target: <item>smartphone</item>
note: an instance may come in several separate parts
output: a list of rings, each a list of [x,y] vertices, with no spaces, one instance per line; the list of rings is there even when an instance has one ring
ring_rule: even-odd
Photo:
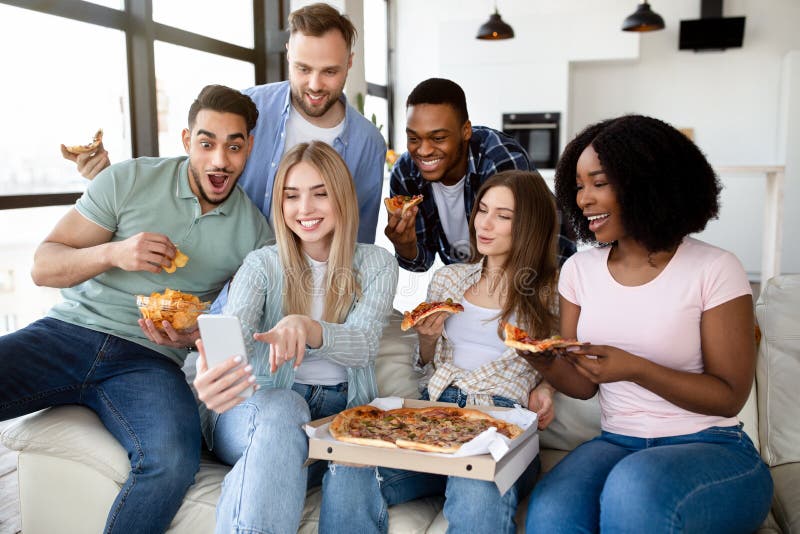
[[[238,366],[233,368],[230,373],[247,365],[247,357],[241,325],[238,317],[233,316],[202,314],[198,318],[198,325],[206,356],[208,367],[211,368],[223,362],[232,356],[242,356],[242,363]],[[238,395],[245,398],[252,396],[253,390],[251,386]]]

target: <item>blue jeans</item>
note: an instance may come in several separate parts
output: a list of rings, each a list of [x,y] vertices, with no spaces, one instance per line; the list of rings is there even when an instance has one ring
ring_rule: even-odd
[[[528,494],[533,486],[540,467],[538,455],[513,486],[502,496],[493,482],[380,467],[359,467],[331,464],[324,478],[319,530],[320,534],[357,533],[387,533],[388,529],[388,507],[427,496],[445,495],[444,515],[448,522],[448,533],[516,533],[514,518],[518,502]],[[456,387],[448,387],[438,399],[443,402],[455,402],[463,407],[467,396]],[[494,397],[496,406],[513,406],[515,401],[501,397]],[[425,390],[422,399],[427,400],[428,394]]]
[[[130,459],[131,470],[108,515],[105,532],[136,533],[164,532],[168,527],[199,467],[200,445],[200,426],[196,403],[180,368],[163,355],[123,339],[50,318],[44,318],[23,329],[0,338],[0,421],[56,405],[77,404],[91,408],[109,431],[126,450]]]
[[[740,428],[735,427],[712,427],[694,434],[652,439],[635,438],[606,432],[576,448],[539,482],[531,498],[525,531],[540,533],[632,533],[723,532],[727,534],[756,532],[769,511],[772,493],[772,481],[768,470],[749,438]]]
[[[251,397],[230,410],[220,415],[213,430],[213,451],[220,460],[233,466],[223,481],[222,492],[217,507],[216,533],[220,534],[255,533],[296,533],[301,519],[307,488],[320,483],[326,466],[326,462],[317,462],[307,469],[303,465],[308,455],[308,441],[302,426],[311,420],[337,413],[345,409],[347,400],[347,383],[334,386],[312,386],[294,384],[292,389],[259,389]]]

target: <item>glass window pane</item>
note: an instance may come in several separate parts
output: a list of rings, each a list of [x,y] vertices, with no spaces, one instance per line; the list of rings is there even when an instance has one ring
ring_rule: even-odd
[[[17,330],[42,317],[51,306],[60,300],[60,293],[58,289],[35,286],[30,276],[33,260],[34,250],[71,206],[56,206],[52,207],[9,210],[0,210],[0,228],[15,230],[0,232],[0,309],[0,335]]]
[[[153,19],[157,22],[223,41],[250,48],[254,48],[254,35],[253,4],[252,0],[227,0],[223,2],[216,0],[192,0],[192,2],[177,2],[173,0],[153,0]]]
[[[387,27],[386,0],[364,0],[364,28],[363,32],[365,61],[365,76],[367,81],[379,85],[387,85]]]
[[[73,163],[63,159],[59,147],[61,143],[69,145],[89,143],[98,128],[104,128],[104,144],[114,161],[130,158],[131,152],[127,72],[124,34],[120,31],[0,4],[0,20],[4,21],[0,37],[0,71],[6,74],[0,111],[4,126],[0,131],[0,195],[31,193],[78,191],[84,189],[86,181],[78,174]],[[71,50],[91,50],[91,63],[71,61],[63,53],[65,44]]]
[[[254,85],[255,71],[253,64],[162,42],[156,41],[154,47],[158,115],[159,151],[161,156],[175,156],[185,153],[181,140],[181,132],[187,125],[187,116],[190,105],[203,87],[209,84],[221,84],[237,89],[244,89]]]
[[[375,123],[379,128],[381,133],[384,137],[385,142],[388,138],[388,104],[386,99],[369,95],[367,95],[365,99],[364,112],[365,117]]]

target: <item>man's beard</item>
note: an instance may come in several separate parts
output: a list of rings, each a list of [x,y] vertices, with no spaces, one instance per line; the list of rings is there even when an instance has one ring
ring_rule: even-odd
[[[234,186],[229,189],[227,194],[222,198],[217,200],[209,197],[204,188],[200,178],[201,175],[190,162],[189,169],[193,180],[200,195],[205,202],[214,205],[219,205],[225,202],[233,192],[235,188],[235,182],[238,177],[233,177],[233,172],[226,169],[212,169],[212,172],[221,172],[229,175],[228,180],[233,181]]]
[[[293,101],[308,117],[320,117],[326,114],[339,100],[342,94],[343,88],[335,92],[328,93],[329,97],[325,105],[321,107],[311,107],[304,98],[305,92],[301,92],[293,87],[291,91]]]

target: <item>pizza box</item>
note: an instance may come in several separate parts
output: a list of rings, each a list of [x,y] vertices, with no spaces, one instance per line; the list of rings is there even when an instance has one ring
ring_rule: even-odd
[[[403,449],[392,449],[347,443],[336,440],[325,430],[315,431],[331,422],[335,416],[331,416],[310,422],[307,426],[314,436],[309,438],[309,462],[316,460],[326,460],[359,465],[387,467],[491,481],[495,483],[502,495],[511,487],[539,452],[539,437],[535,423],[508,444],[509,450],[497,461],[489,454],[455,457],[446,454],[432,453]],[[455,406],[449,403],[407,399],[403,399],[403,407],[417,408],[433,406]],[[498,412],[512,409],[493,406],[470,406],[469,408],[487,412]]]

